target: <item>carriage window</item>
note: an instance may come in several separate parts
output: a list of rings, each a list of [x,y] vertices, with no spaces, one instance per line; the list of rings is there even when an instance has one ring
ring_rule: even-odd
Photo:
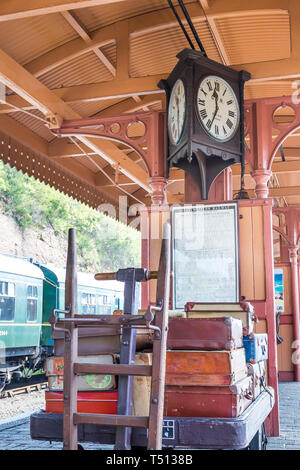
[[[96,314],[96,296],[95,294],[83,293],[82,296],[81,305],[82,303],[82,314],[86,314],[91,315]]]
[[[38,290],[37,286],[29,286],[31,285],[27,286],[27,322],[33,322],[37,321],[37,308]]]
[[[99,305],[107,305],[108,301],[108,297],[105,295],[100,295],[99,298]]]
[[[14,321],[15,305],[15,284],[8,282],[4,281],[0,281],[0,321]]]

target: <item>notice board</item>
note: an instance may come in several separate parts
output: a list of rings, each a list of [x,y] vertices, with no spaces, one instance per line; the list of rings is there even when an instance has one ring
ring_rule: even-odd
[[[172,245],[173,291],[173,309],[184,309],[186,302],[219,303],[232,303],[239,302],[238,213],[237,203],[183,205],[172,207]]]

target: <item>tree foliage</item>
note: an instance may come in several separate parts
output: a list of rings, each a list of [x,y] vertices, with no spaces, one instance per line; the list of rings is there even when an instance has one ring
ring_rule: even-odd
[[[82,262],[79,268],[87,270],[113,271],[125,267],[140,267],[140,233],[133,229],[85,205],[30,177],[7,166],[0,162],[0,197],[3,211],[12,217],[23,232],[28,228],[34,228],[38,231],[52,227],[56,234],[67,236],[68,229],[72,227],[76,230],[78,252]]]

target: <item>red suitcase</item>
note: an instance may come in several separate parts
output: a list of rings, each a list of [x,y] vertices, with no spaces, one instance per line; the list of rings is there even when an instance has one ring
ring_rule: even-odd
[[[169,320],[169,327],[167,343],[169,349],[185,349],[189,350],[193,349],[206,350],[231,350],[243,347],[243,327],[242,320],[229,317],[213,318],[173,318]]]
[[[117,390],[113,391],[82,392],[78,392],[77,399],[77,412],[81,413],[102,414],[117,414],[117,407],[118,391]],[[45,391],[46,413],[63,413],[63,392],[57,392]]]
[[[205,417],[228,418],[236,418],[252,403],[252,377],[249,376],[244,379],[231,386],[213,387],[199,386],[201,387],[190,387],[166,386],[165,390],[164,411],[164,416],[169,417]]]

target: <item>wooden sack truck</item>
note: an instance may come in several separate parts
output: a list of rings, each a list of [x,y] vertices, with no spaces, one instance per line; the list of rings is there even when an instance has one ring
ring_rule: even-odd
[[[64,365],[63,449],[68,450],[74,450],[78,448],[78,424],[89,424],[116,427],[115,440],[115,450],[129,450],[131,446],[131,433],[132,427],[139,427],[148,429],[147,449],[161,449],[162,443],[162,429],[164,398],[164,387],[166,352],[169,289],[170,281],[170,226],[166,223],[164,242],[162,246],[160,263],[158,272],[149,272],[144,269],[129,268],[120,270],[116,273],[96,274],[95,279],[100,280],[116,279],[125,283],[124,294],[124,314],[119,316],[93,315],[77,315],[76,243],[74,230],[69,231],[68,259],[66,277],[66,310],[64,319],[59,319],[58,312],[53,312],[50,320],[53,330],[65,332]],[[110,374],[119,376],[118,387],[118,394],[117,415],[94,414],[77,412],[77,374]],[[82,327],[104,327],[115,328],[115,334],[119,335],[121,326],[121,339],[120,364],[104,364],[78,363],[78,332]],[[133,376],[151,376],[150,416],[132,416]],[[136,346],[136,327],[149,329],[154,331],[153,342],[152,366],[134,365]],[[145,315],[137,315],[136,283],[146,281],[151,278],[157,279],[157,301],[155,307],[149,307]],[[153,324],[154,317],[152,310],[156,311],[155,324]]]
[[[76,253],[75,234],[73,230],[69,231],[68,259],[66,277],[66,308],[61,319],[61,312],[54,310],[50,320],[52,325],[53,335],[64,335],[64,379],[63,412],[38,412],[31,415],[31,438],[40,440],[63,441],[64,450],[78,450],[78,442],[89,442],[114,445],[116,450],[129,450],[135,447],[154,449],[182,447],[196,449],[264,449],[264,422],[274,406],[274,390],[270,387],[264,387],[255,400],[237,417],[195,417],[192,413],[190,417],[163,416],[167,409],[166,401],[167,395],[171,398],[173,387],[168,387],[166,373],[168,366],[166,358],[167,351],[168,322],[170,286],[170,225],[167,221],[164,225],[164,230],[158,271],[150,271],[146,269],[120,269],[117,273],[95,274],[96,280],[116,279],[125,283],[124,290],[124,312],[120,315],[76,315],[77,294],[76,283]],[[118,396],[116,414],[103,414],[79,412],[79,408],[77,378],[81,374],[109,374],[118,376]],[[119,364],[92,364],[87,361],[83,363],[78,361],[79,354],[97,354],[97,347],[105,336],[105,331],[120,337],[120,348],[113,351],[119,354]],[[149,416],[133,416],[133,390],[134,376],[151,377],[151,382]],[[145,312],[138,312],[136,289],[137,282],[145,282],[157,278],[156,299],[156,306],[149,306]],[[152,336],[152,364],[143,365],[135,364],[137,331],[143,330]],[[89,340],[88,353],[85,349],[85,339]],[[182,391],[194,392],[193,386]],[[96,336],[97,343],[93,341],[92,330]]]

